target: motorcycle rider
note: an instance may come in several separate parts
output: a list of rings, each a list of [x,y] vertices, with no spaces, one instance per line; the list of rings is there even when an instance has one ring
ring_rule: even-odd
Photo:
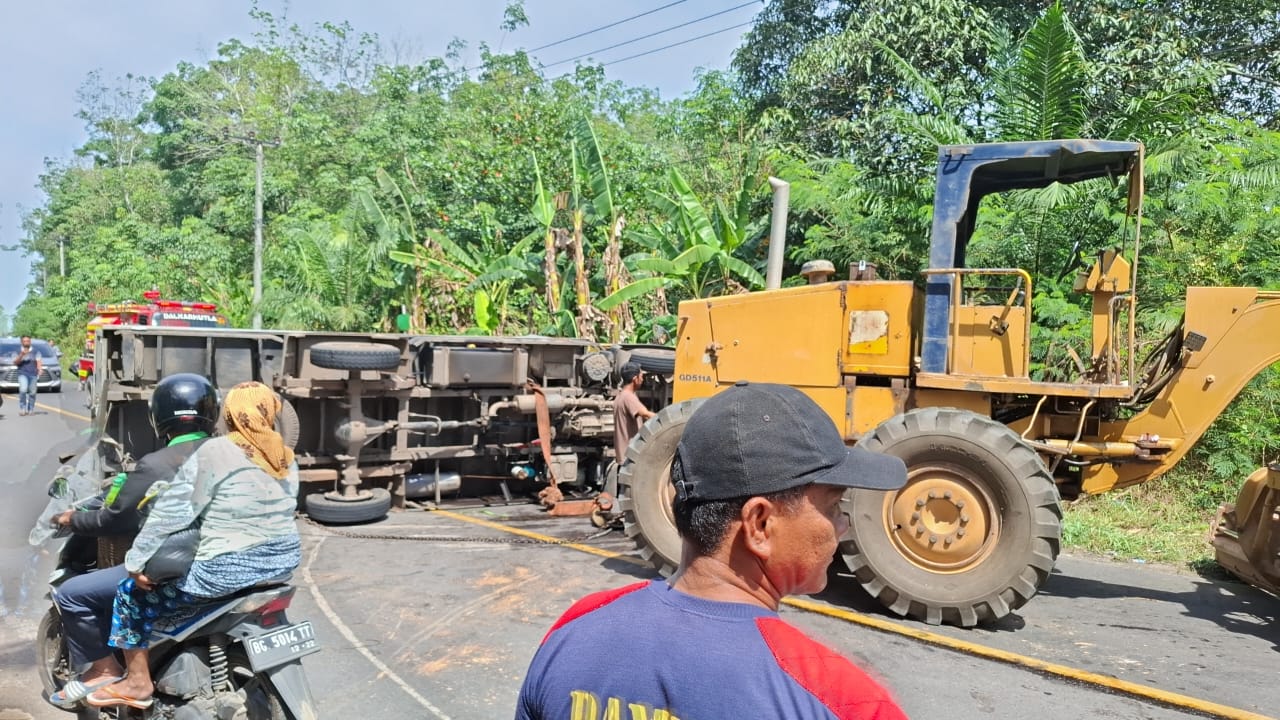
[[[218,418],[219,406],[217,391],[207,379],[197,374],[181,373],[163,378],[154,389],[149,404],[150,423],[166,446],[142,457],[132,472],[119,474],[107,492],[100,509],[89,511],[69,510],[56,517],[55,522],[70,529],[73,535],[131,542],[143,525],[148,509],[145,504],[148,491],[155,482],[172,480],[181,465],[208,439]],[[50,703],[61,706],[73,706],[94,690],[121,678],[123,669],[107,644],[112,606],[119,584],[129,577],[124,564],[70,578],[55,590],[54,599],[60,608],[72,671],[79,671],[81,676],[50,697]]]

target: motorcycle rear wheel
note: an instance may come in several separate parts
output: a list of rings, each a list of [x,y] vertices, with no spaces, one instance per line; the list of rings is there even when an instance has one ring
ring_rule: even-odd
[[[243,649],[238,647],[230,647],[227,652],[228,667],[230,680],[235,689],[244,691],[247,716],[248,720],[291,720],[285,709],[284,703],[275,687],[262,676],[254,673]]]

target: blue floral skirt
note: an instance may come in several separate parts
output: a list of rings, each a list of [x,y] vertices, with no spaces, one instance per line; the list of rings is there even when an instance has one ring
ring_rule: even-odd
[[[150,592],[137,586],[133,578],[127,578],[119,584],[112,612],[112,627],[108,642],[113,647],[123,649],[147,648],[154,623],[164,618],[187,613],[200,606],[218,602],[224,597],[265,582],[284,581],[300,563],[300,542],[297,534],[263,542],[241,551],[228,553],[194,563],[185,577],[155,586]]]
[[[162,583],[149,592],[137,586],[133,578],[129,576],[119,584],[112,612],[112,624],[108,644],[112,647],[123,649],[141,649],[147,647],[153,624],[160,619],[213,602],[211,598],[200,598],[180,590],[175,582]]]

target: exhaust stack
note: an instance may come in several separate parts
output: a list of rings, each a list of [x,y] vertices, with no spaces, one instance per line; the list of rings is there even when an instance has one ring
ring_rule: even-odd
[[[773,203],[765,286],[767,290],[777,289],[781,287],[782,268],[784,261],[786,226],[789,201],[789,183],[778,178],[770,176],[768,180],[773,190]]]

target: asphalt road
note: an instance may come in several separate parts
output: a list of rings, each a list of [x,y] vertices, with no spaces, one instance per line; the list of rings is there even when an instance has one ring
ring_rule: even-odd
[[[823,596],[783,607],[784,617],[871,670],[885,682],[913,718],[1084,718],[1161,719],[1204,717],[1280,717],[1280,600],[1238,583],[1221,582],[1163,568],[1064,555],[1039,597],[995,627],[973,630],[933,627],[889,617],[838,574]],[[337,532],[299,521],[306,549],[291,617],[311,620],[325,649],[305,662],[323,718],[509,718],[524,670],[548,626],[577,596],[651,576],[620,532],[568,546],[536,542],[539,537],[577,538],[593,532],[585,520],[549,518],[530,505],[478,507],[450,512],[401,511],[376,524]],[[87,429],[77,392],[41,396],[38,414],[19,418],[12,395],[0,410],[0,457],[5,458],[0,524],[0,720],[66,718],[40,701],[31,640],[45,602],[43,584],[51,559],[26,545],[26,534],[44,502],[44,483],[57,465],[57,455],[82,445]],[[626,672],[629,659],[620,651],[618,665],[599,672]]]

